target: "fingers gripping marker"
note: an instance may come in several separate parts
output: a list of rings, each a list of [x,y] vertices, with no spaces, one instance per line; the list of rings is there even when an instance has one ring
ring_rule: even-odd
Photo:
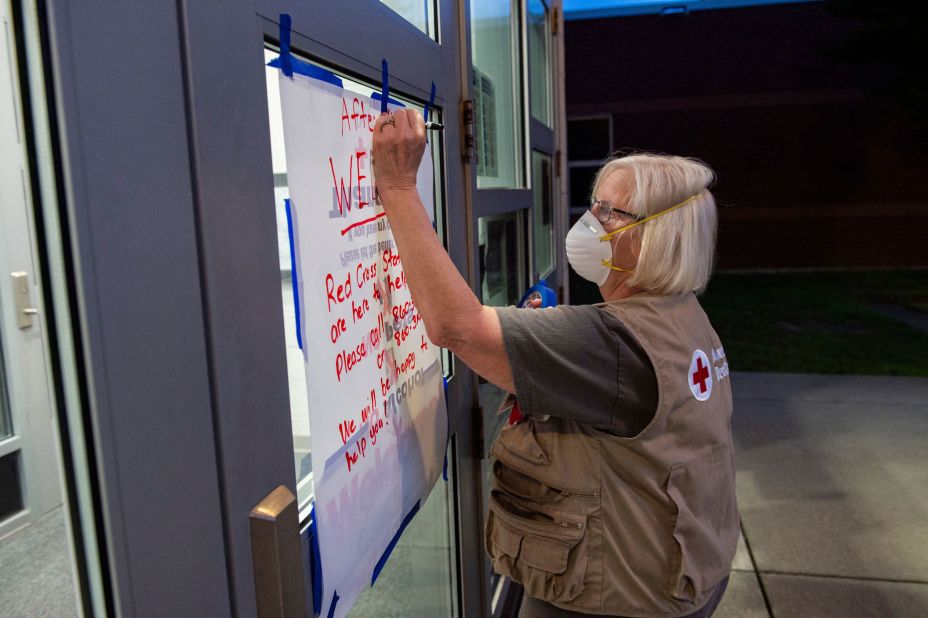
[[[436,84],[432,80],[429,100],[424,107],[423,114],[424,122],[428,123],[431,109],[434,105],[436,94]]]

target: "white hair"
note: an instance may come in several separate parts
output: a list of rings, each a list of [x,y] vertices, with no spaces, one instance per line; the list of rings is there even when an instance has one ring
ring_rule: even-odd
[[[622,208],[641,217],[650,216],[677,204],[695,195],[695,199],[686,205],[627,231],[640,248],[638,262],[629,284],[661,294],[674,295],[689,292],[701,293],[707,285],[714,266],[717,225],[717,211],[714,197],[708,188],[714,184],[716,174],[708,165],[697,159],[676,156],[646,153],[610,158],[598,171],[593,186],[594,196],[601,181],[617,170],[628,170],[632,179]]]

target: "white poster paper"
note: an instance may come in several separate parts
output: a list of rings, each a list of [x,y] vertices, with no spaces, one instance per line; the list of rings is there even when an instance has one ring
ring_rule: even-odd
[[[410,294],[400,258],[382,208],[374,203],[371,158],[372,130],[381,104],[337,86],[296,74],[291,78],[280,74],[280,89],[289,188],[294,225],[302,335],[309,406],[316,520],[322,571],[322,616],[345,616],[358,595],[371,584],[400,530],[429,493],[442,470],[448,430],[440,350],[430,342]],[[432,160],[426,152],[419,173],[419,192],[431,217],[433,198]]]

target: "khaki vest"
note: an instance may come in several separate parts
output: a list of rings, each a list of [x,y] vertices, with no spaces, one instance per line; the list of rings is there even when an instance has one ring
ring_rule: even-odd
[[[565,609],[587,613],[641,617],[682,616],[698,610],[708,600],[714,586],[729,574],[739,534],[740,520],[735,497],[734,464],[730,424],[732,401],[728,367],[719,339],[693,294],[677,296],[640,295],[601,305],[618,316],[644,348],[656,372],[659,397],[655,418],[637,437],[622,438],[564,418],[530,419],[504,429],[492,447],[493,478],[485,541],[495,570],[523,584],[528,594]]]

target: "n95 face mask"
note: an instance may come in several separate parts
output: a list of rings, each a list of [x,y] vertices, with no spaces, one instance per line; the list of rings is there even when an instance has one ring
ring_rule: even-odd
[[[694,194],[685,200],[668,208],[618,229],[607,233],[600,222],[588,209],[566,235],[566,251],[570,265],[582,277],[600,286],[605,283],[611,271],[634,272],[612,265],[612,247],[610,239],[624,232],[677,209],[695,200],[699,194]]]
[[[612,259],[612,246],[608,239],[603,240],[607,233],[600,222],[591,212],[587,210],[566,235],[566,252],[570,266],[582,277],[601,287],[606,281],[611,271],[608,265]]]

